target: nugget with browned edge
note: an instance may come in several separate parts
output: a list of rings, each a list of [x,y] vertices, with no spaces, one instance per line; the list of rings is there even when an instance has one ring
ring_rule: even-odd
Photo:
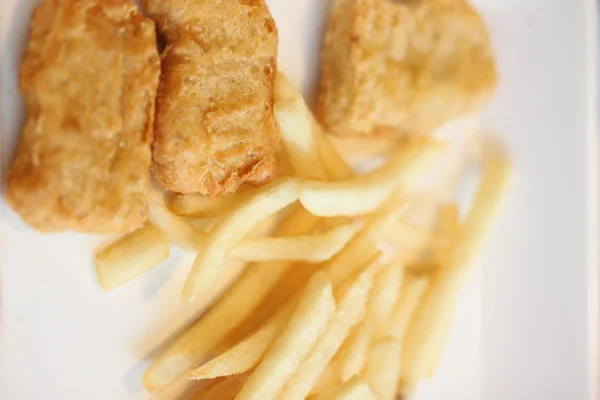
[[[26,101],[27,117],[13,163],[8,174],[7,201],[29,225],[42,232],[69,230],[99,233],[125,232],[139,226],[146,220],[148,207],[149,173],[155,99],[160,71],[154,23],[143,16],[138,8],[130,0],[45,0],[34,12],[30,26],[30,36],[20,69],[20,89]]]
[[[340,135],[384,135],[396,137],[406,134],[428,133],[452,118],[476,111],[489,100],[498,81],[488,31],[480,15],[464,0],[336,0],[331,12],[322,50],[322,73],[317,108],[317,117],[329,130]]]
[[[164,189],[184,193],[198,192],[211,196],[218,196],[235,191],[244,182],[257,185],[267,182],[275,175],[280,147],[280,137],[273,113],[273,95],[278,37],[275,24],[263,0],[236,0],[222,1],[200,0],[144,0],[143,3],[151,17],[155,19],[168,44],[162,56],[162,77],[159,89],[155,127],[156,135],[153,147],[153,174]]]

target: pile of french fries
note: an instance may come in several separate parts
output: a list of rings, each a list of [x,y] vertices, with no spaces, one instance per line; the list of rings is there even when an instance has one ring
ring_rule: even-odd
[[[116,288],[169,258],[170,244],[198,253],[181,294],[184,301],[192,301],[210,289],[221,275],[228,259],[248,262],[242,274],[216,302],[157,358],[143,376],[144,386],[152,393],[161,392],[179,378],[209,381],[193,399],[319,400],[368,399],[390,400],[411,395],[419,383],[435,373],[449,331],[457,297],[473,255],[485,233],[504,190],[509,167],[501,147],[486,140],[481,183],[466,217],[461,220],[456,204],[438,199],[426,201],[407,192],[405,183],[431,166],[444,150],[444,144],[425,139],[402,141],[381,167],[360,176],[348,166],[316,122],[301,96],[282,75],[277,77],[275,114],[282,134],[289,172],[261,188],[246,188],[233,195],[216,199],[195,195],[175,195],[167,204],[152,198],[148,223],[98,253],[95,258],[99,284],[105,291]],[[249,234],[258,223],[276,214],[280,221],[273,236],[256,237]],[[433,211],[436,221],[428,226],[415,223],[411,215],[423,205]],[[188,218],[198,219],[199,224],[188,224]]]

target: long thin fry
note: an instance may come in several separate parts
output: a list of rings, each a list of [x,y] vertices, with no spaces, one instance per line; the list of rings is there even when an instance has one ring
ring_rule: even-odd
[[[353,327],[362,319],[365,313],[367,299],[373,283],[373,276],[378,265],[371,265],[359,275],[357,279],[339,296],[337,309],[326,331],[303,361],[300,367],[288,382],[277,399],[284,400],[304,400],[309,394],[327,365],[333,358]]]
[[[251,373],[249,371],[248,373],[232,376],[225,379],[210,387],[206,390],[200,392],[194,395],[190,400],[219,400],[234,399],[236,394],[238,393],[246,382]]]
[[[175,215],[168,210],[161,202],[150,196],[149,203],[149,213],[148,217],[150,222],[166,234],[169,240],[174,244],[190,251],[195,251],[199,243],[202,242],[205,236],[204,232],[199,231],[195,229],[182,218]]]
[[[196,258],[193,266],[184,286],[182,294],[183,299],[191,301],[200,293],[209,289],[217,278],[223,263],[226,259],[228,254],[245,235],[259,222],[293,202],[297,199],[298,193],[297,181],[290,179],[275,181],[259,189],[243,201],[226,216],[220,219],[209,232],[206,240]]]
[[[169,257],[169,242],[163,233],[151,224],[146,225],[130,233],[96,254],[95,259],[96,271],[100,287],[105,291],[114,289],[161,263]]]
[[[214,198],[199,194],[176,194],[171,197],[169,204],[169,209],[174,213],[180,216],[199,218],[212,218],[219,217],[226,213],[239,199],[242,194],[247,194],[247,190],[240,189],[236,192],[225,196]]]
[[[367,383],[357,376],[347,381],[320,393],[315,394],[308,397],[308,400],[377,400],[377,398]]]
[[[400,362],[402,346],[400,340],[393,338],[385,338],[375,342],[372,347],[362,376],[376,394],[379,400],[394,400],[396,397],[396,392],[398,385],[400,369],[401,365]]]
[[[390,196],[395,189],[407,179],[412,178],[415,173],[420,173],[424,166],[428,165],[435,159],[439,152],[439,147],[426,143],[420,143],[404,146],[397,152],[391,155],[388,161],[381,167],[369,173],[341,181],[330,182],[318,181],[303,181],[300,185],[300,201],[309,211],[315,215],[323,217],[362,215],[372,212],[382,205]]]
[[[342,249],[354,235],[358,229],[356,225],[352,224],[347,224],[324,233],[293,237],[282,237],[248,238],[241,241],[234,249],[231,254],[232,258],[243,261],[258,261],[281,260],[312,262],[322,262],[328,260]]]
[[[429,284],[429,279],[428,275],[407,273],[405,276],[398,300],[392,313],[387,330],[388,334],[399,339],[403,339],[407,331],[412,318]]]
[[[282,333],[273,344],[263,359],[248,380],[236,398],[236,400],[246,400],[255,399],[266,400],[275,399],[286,383],[298,368],[301,360],[308,354],[328,325],[335,310],[335,301],[332,293],[331,284],[324,274],[318,272],[310,280],[290,321]]]
[[[340,380],[345,381],[356,375],[360,374],[366,362],[370,346],[372,335],[372,328],[366,319],[359,324],[345,343],[344,343],[336,357],[336,362],[339,366]]]
[[[279,125],[283,144],[292,167],[298,176],[316,179],[325,179],[325,172],[320,159],[317,150],[316,152],[318,140],[314,132],[315,125],[312,119],[312,116],[301,95],[299,94],[291,98],[277,102],[274,107],[275,117]]]
[[[431,357],[430,352],[438,347],[432,344],[445,339],[448,314],[452,314],[463,281],[470,270],[470,261],[480,246],[497,208],[508,179],[509,165],[503,152],[498,148],[491,148],[486,161],[481,183],[468,216],[458,232],[455,242],[442,266],[432,278],[432,282],[418,308],[406,334],[402,360],[404,367],[402,371],[401,384],[405,391],[410,391],[426,374]]]
[[[250,370],[256,366],[262,358],[268,348],[288,322],[293,311],[297,303],[297,299],[287,303],[265,324],[257,331],[249,337],[203,365],[188,372],[186,376],[191,379],[211,379],[226,376],[240,374]]]
[[[176,339],[171,344],[154,362],[145,373],[143,379],[144,385],[149,392],[156,393],[163,390],[189,370],[207,358],[215,348],[219,345],[257,309],[269,294],[289,272],[293,264],[285,261],[277,261],[249,265],[241,276],[221,298],[217,300],[213,306]],[[306,234],[317,226],[318,220],[297,204],[277,232],[278,236]]]
[[[368,322],[372,327],[373,335],[374,339],[381,335],[387,335],[386,326],[392,314],[400,294],[404,272],[403,266],[395,263],[382,268],[376,275],[373,290],[370,296],[368,304],[368,312],[367,314]]]
[[[339,180],[346,179],[354,175],[355,173],[351,167],[346,163],[330,140],[328,136],[321,131],[317,143],[317,149],[321,163],[322,164],[327,176],[332,180]]]

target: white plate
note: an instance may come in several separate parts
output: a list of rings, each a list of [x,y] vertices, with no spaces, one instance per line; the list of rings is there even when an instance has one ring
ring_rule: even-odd
[[[594,0],[476,0],[476,4],[488,20],[492,30],[502,78],[501,88],[483,120],[488,128],[503,135],[514,159],[515,177],[503,214],[464,294],[450,344],[437,377],[420,391],[419,399],[503,399],[517,400],[598,398],[596,389],[598,374],[597,286],[596,139],[595,121],[596,9]],[[101,239],[69,234],[42,237],[28,228],[2,202],[0,228],[1,301],[0,306],[0,399],[15,400],[54,399],[150,399],[140,385],[141,374],[162,343],[200,311],[196,305],[179,304],[178,294],[191,259],[178,251],[169,262],[116,292],[104,295],[95,284],[90,254]],[[319,46],[328,2],[321,0],[270,0],[270,5],[280,31],[280,67],[310,98],[318,70]],[[22,102],[16,88],[16,75],[30,14],[37,0],[2,0],[0,55],[2,74],[2,172],[6,171],[23,118]],[[157,398],[174,399],[181,388],[176,387]]]

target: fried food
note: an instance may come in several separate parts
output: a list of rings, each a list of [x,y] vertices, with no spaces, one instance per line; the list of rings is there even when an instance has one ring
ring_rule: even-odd
[[[332,9],[322,51],[322,71],[317,109],[317,116],[326,129],[340,135],[383,135],[395,137],[406,134],[428,133],[452,118],[476,111],[485,104],[493,92],[498,80],[488,32],[482,19],[466,0],[337,0]]]
[[[8,174],[7,201],[29,225],[42,232],[69,230],[100,233],[126,232],[141,226],[146,219],[148,210],[149,173],[155,101],[160,69],[156,43],[154,23],[143,16],[138,8],[129,0],[45,0],[34,12],[30,27],[30,38],[20,69],[20,89],[26,101],[27,117],[14,161]]]
[[[212,197],[234,192],[244,181],[258,186],[272,179],[276,172],[280,147],[279,132],[273,114],[274,86],[278,37],[275,24],[263,0],[247,1],[168,0],[143,0],[144,5],[165,36],[167,45],[162,57],[162,77],[157,101],[156,134],[153,150],[153,173],[157,180],[165,189],[182,193],[199,192]]]

